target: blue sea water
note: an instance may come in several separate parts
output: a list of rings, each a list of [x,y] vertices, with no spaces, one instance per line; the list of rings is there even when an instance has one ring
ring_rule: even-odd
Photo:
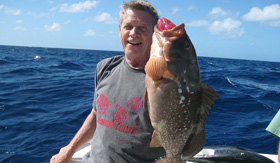
[[[94,90],[94,76],[96,65],[102,59],[116,55],[122,54],[122,52],[86,50],[6,46],[0,46],[0,162],[48,162],[52,155],[58,153],[60,148],[64,146],[69,142],[80,127],[86,117],[90,113]],[[210,113],[206,121],[206,145],[220,145],[239,146],[251,149],[261,153],[276,154],[278,140],[264,130],[280,107],[280,63],[274,62],[198,57],[202,80],[218,91],[220,96]]]

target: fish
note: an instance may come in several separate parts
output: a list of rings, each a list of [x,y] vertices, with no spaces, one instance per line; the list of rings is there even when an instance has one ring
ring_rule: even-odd
[[[211,109],[219,95],[214,89],[201,81],[199,68],[197,60],[196,52],[192,43],[186,32],[184,23],[177,26],[169,20],[165,18],[160,18],[154,28],[154,32],[152,38],[150,57],[145,66],[145,70],[146,74],[145,83],[146,90],[144,98],[144,108],[148,110],[151,123],[154,129],[152,136],[150,145],[152,148],[157,147],[164,147],[166,154],[166,158],[162,161],[165,163],[177,163],[182,162],[182,158],[186,159],[192,157],[202,149],[205,143],[204,123]]]

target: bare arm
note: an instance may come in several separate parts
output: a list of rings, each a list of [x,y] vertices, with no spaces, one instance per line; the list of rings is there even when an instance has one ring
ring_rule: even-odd
[[[62,152],[55,155],[51,158],[50,162],[53,163],[70,163],[71,159],[75,152],[77,150],[85,144],[90,140],[91,140],[94,134],[96,127],[96,112],[93,108],[91,112],[88,116],[84,122],[82,126],[68,145],[64,148]]]
[[[280,141],[279,139],[278,150],[278,162],[280,162]]]

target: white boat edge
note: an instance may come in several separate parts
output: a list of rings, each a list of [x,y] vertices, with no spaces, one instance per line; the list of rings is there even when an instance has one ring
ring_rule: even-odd
[[[259,153],[259,154],[268,158],[275,162],[275,163],[279,163],[278,160],[278,155],[270,154],[265,154]]]
[[[82,159],[84,155],[90,152],[91,148],[91,147],[90,143],[88,143],[86,144],[77,151],[75,153],[72,158],[71,163],[82,163]],[[261,155],[270,159],[276,163],[280,163],[278,161],[278,155],[272,154],[268,154],[258,153]],[[64,149],[62,148],[61,147],[60,152]]]

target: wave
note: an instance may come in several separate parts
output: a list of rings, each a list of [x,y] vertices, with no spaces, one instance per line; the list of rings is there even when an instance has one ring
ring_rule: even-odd
[[[232,85],[232,86],[237,87],[236,85],[231,82],[231,81],[227,76],[226,78],[227,82]]]
[[[68,143],[80,127],[91,110],[94,90],[94,74],[97,63],[104,58],[120,54],[123,52],[65,49],[0,46],[1,55],[0,60],[0,129],[0,140],[6,140],[1,143],[0,162],[20,162],[24,160],[28,162],[49,162],[50,157],[58,152],[60,148]],[[265,132],[265,128],[278,110],[280,105],[279,97],[280,85],[280,63],[226,59],[216,58],[198,57],[202,81],[214,88],[220,95],[207,118],[205,128],[207,145],[227,145],[240,146],[264,153],[276,153],[277,140]],[[40,56],[39,60],[34,60],[34,56]]]

